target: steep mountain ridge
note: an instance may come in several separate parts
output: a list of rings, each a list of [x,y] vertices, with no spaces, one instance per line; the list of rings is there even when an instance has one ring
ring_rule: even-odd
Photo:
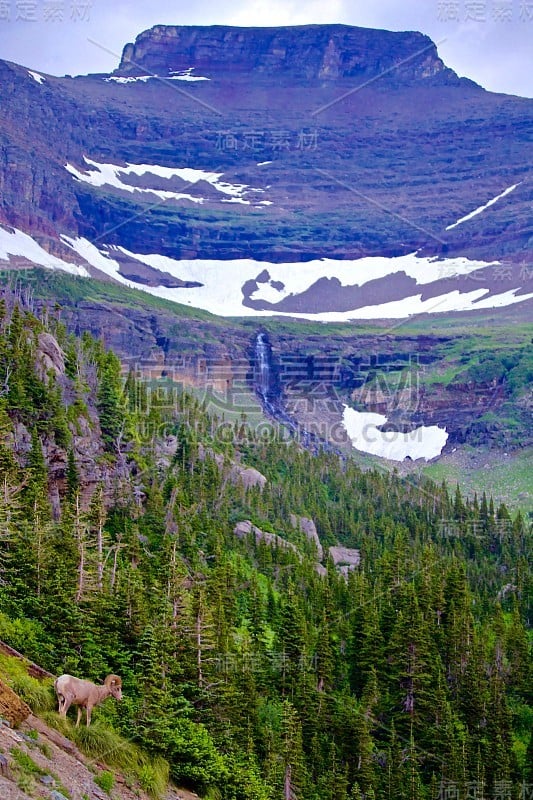
[[[194,306],[233,315],[302,315],[319,319],[378,318],[502,306],[530,300],[533,290],[528,244],[531,233],[529,217],[530,100],[487,92],[443,66],[433,43],[423,35],[323,25],[273,29],[157,26],[126,47],[119,68],[114,74],[56,78],[0,62],[0,101],[5,111],[0,122],[0,258],[12,266],[36,262],[7,225],[30,235],[45,247],[37,263],[46,264],[47,251],[61,259],[65,268],[107,277]]]
[[[86,282],[55,287],[38,277],[48,301],[56,290],[72,330],[87,328],[116,347],[125,360],[155,374],[167,373],[203,391],[207,379],[224,398],[238,384],[250,393],[253,343],[261,317],[279,315],[331,322],[420,316],[431,339],[403,337],[392,324],[394,342],[373,332],[364,342],[357,328],[338,348],[334,338],[317,344],[304,328],[291,327],[289,336],[272,331],[271,341],[281,362],[295,353],[303,366],[283,387],[294,409],[305,407],[305,395],[314,395],[324,376],[309,377],[306,364],[331,344],[337,371],[327,390],[335,394],[335,423],[342,417],[344,402],[360,402],[371,372],[362,377],[353,359],[357,351],[378,361],[398,351],[424,358],[444,357],[457,379],[425,376],[416,414],[410,401],[393,416],[402,431],[430,421],[448,430],[448,449],[466,441],[514,446],[528,441],[528,398],[502,418],[510,422],[505,430],[491,416],[518,397],[506,383],[516,355],[510,335],[510,363],[462,384],[456,353],[445,355],[426,315],[475,314],[475,322],[490,329],[493,317],[524,323],[533,304],[533,271],[530,260],[530,100],[489,93],[443,67],[433,44],[420,33],[399,34],[341,26],[253,29],[157,26],[127,46],[115,74],[56,78],[0,61],[0,266],[15,270],[37,265],[120,284],[111,298]],[[185,312],[185,305],[225,315],[252,317],[245,326]],[[120,287],[137,287],[157,297],[143,307]],[[377,394],[371,401],[375,413],[390,412],[390,403]],[[158,297],[181,302],[175,313],[158,304]],[[482,340],[483,359],[495,343],[490,335]],[[521,329],[515,344],[521,349],[529,334]],[[465,374],[478,357],[470,347]],[[442,324],[462,327],[461,315]]]

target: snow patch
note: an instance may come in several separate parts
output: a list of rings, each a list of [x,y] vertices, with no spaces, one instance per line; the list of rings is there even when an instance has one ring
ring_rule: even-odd
[[[147,174],[166,179],[177,177],[191,185],[204,181],[208,183],[216,190],[221,193],[238,199],[232,202],[250,203],[242,197],[249,192],[264,192],[263,189],[252,188],[244,184],[232,184],[220,180],[224,173],[218,173],[192,168],[165,167],[160,165],[140,164],[128,164],[124,167],[112,164],[96,162],[84,156],[84,160],[92,169],[82,172],[68,162],[64,167],[73,177],[96,187],[109,186],[133,193],[137,192],[153,194],[164,199],[186,199],[196,203],[204,203],[206,198],[196,197],[189,194],[144,187],[137,187],[123,182],[120,176],[127,175],[143,176]]]
[[[415,280],[418,285],[426,285],[442,279],[463,276],[490,266],[490,262],[470,260],[463,257],[441,260],[418,257],[416,253],[390,258],[383,256],[369,257],[353,260],[320,259],[293,265],[289,269],[287,264],[273,265],[265,264],[273,281],[281,281],[285,287],[277,291],[276,297],[272,296],[266,284],[262,284],[252,296],[254,300],[267,300],[266,292],[268,291],[268,302],[278,302],[289,296],[299,294],[309,288],[321,278],[337,279],[343,287],[362,286],[371,281],[385,278],[394,273],[404,273]]]
[[[264,162],[260,162],[255,166],[259,166],[268,165],[274,162],[270,161],[262,161]]]
[[[47,80],[43,76],[36,72],[29,70],[28,71],[28,75],[39,84],[41,84]]]
[[[211,79],[206,77],[200,76],[195,76],[191,74],[195,68],[191,67],[186,70],[182,71],[177,71],[169,70],[169,76],[167,79],[171,80],[194,81],[205,81]]]
[[[120,265],[114,260],[105,255],[93,244],[84,238],[80,237],[75,239],[61,234],[62,241],[70,247],[90,265],[118,281],[127,285],[135,285],[125,279],[119,274]]]
[[[480,300],[488,293],[488,288],[478,288],[462,295],[458,290],[422,301],[420,294],[382,304],[344,311],[318,312],[284,312],[273,309],[257,310],[243,305],[243,286],[266,270],[269,276],[267,282],[258,282],[258,289],[251,295],[276,304],[284,296],[303,292],[323,276],[337,277],[347,285],[361,285],[376,277],[383,277],[399,271],[409,271],[421,284],[430,282],[429,272],[439,279],[441,269],[460,275],[489,265],[484,262],[470,262],[466,259],[448,259],[443,262],[434,262],[428,259],[416,258],[414,254],[397,258],[373,257],[349,261],[327,259],[304,263],[287,263],[275,264],[248,259],[232,260],[178,260],[157,254],[138,254],[119,247],[124,254],[161,271],[166,272],[186,282],[197,282],[202,286],[187,288],[139,287],[152,294],[225,316],[284,316],[328,322],[383,318],[402,319],[412,315],[503,306],[529,299],[533,294],[516,297],[517,289]]]
[[[143,187],[138,187],[122,182],[119,174],[134,174],[141,175],[147,172],[163,177],[172,177],[160,174],[156,169],[160,170],[165,168],[151,168],[147,165],[129,165],[124,168],[110,164],[100,164],[85,158],[86,163],[95,167],[95,170],[90,170],[86,173],[81,172],[67,162],[65,169],[73,175],[73,177],[96,187],[109,186],[132,193],[136,192],[155,195],[164,200],[172,199],[177,200],[185,199],[202,205],[204,198],[194,196],[187,193],[170,191]],[[136,172],[134,168],[143,168]]]
[[[133,253],[122,247],[110,246],[104,251],[82,237],[74,238],[62,235],[61,240],[81,258],[84,264],[70,263],[48,253],[30,236],[17,229],[6,230],[0,226],[0,260],[9,260],[9,256],[22,257],[32,264],[65,271],[75,275],[89,277],[88,264],[124,285],[145,291],[153,295],[206,310],[221,316],[290,317],[329,322],[384,318],[403,319],[414,314],[501,307],[533,298],[533,293],[518,296],[519,287],[491,297],[487,295],[488,289],[480,288],[464,294],[456,290],[443,295],[422,301],[420,294],[387,303],[341,312],[284,312],[273,310],[256,310],[242,305],[243,296],[242,287],[247,281],[256,280],[264,271],[268,273],[267,280],[258,281],[258,288],[269,301],[276,302],[288,283],[295,287],[294,272],[299,270],[300,292],[308,287],[313,280],[305,276],[307,264],[257,262],[250,259],[227,261],[188,260],[181,261],[156,254],[145,255]],[[120,263],[112,257],[114,250],[182,280],[202,284],[194,287],[173,288],[141,285],[120,275]],[[328,261],[346,268],[346,263],[326,259],[321,264],[323,273]],[[373,262],[382,262],[381,258],[360,259],[366,263],[366,272]],[[396,259],[389,259],[389,272],[394,272]],[[354,261],[347,264],[356,272],[361,263]]]
[[[135,76],[110,76],[103,79],[106,82],[113,82],[124,85],[139,82],[146,82],[153,79],[162,80],[176,80],[192,82],[203,81],[208,81],[210,78],[192,75],[193,67],[182,71],[175,71],[169,70],[169,74],[166,76],[153,75]]]
[[[464,222],[469,220],[481,213],[502,198],[514,191],[521,183],[518,183],[507,188],[501,193],[484,204],[452,224],[447,226],[445,230],[451,230]]]
[[[138,82],[145,82],[153,78],[154,76],[149,75],[145,76],[131,76],[127,77],[119,76],[112,76],[102,79],[106,82],[114,82],[118,84],[128,84]]]
[[[88,277],[89,275],[85,267],[64,261],[57,257],[52,255],[45,250],[29,235],[17,229],[6,230],[0,226],[0,261],[8,261],[10,256],[21,257],[36,265],[64,271],[74,275]]]
[[[402,461],[409,457],[414,460],[422,458],[427,461],[440,455],[446,443],[448,436],[446,430],[437,426],[423,426],[406,433],[391,431],[383,431],[378,428],[387,422],[387,417],[377,413],[359,412],[344,404],[343,424],[353,445],[357,450],[379,456],[393,461]]]

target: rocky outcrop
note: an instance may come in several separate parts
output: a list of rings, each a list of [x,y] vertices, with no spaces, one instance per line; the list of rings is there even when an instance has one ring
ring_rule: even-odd
[[[360,564],[361,559],[359,550],[340,546],[333,546],[329,548],[329,555],[338,571],[346,577],[351,572]]]
[[[5,800],[31,800],[38,797],[50,800],[88,800],[105,800],[110,796],[99,787],[98,774],[104,768],[108,769],[114,776],[113,800],[149,800],[150,794],[138,785],[132,786],[130,780],[125,779],[124,775],[105,764],[105,753],[97,765],[77,748],[74,743],[32,714],[16,729],[0,724],[0,799]],[[30,758],[33,765],[31,778],[29,771],[23,773],[26,779],[22,783],[20,767],[13,754],[14,749]],[[185,790],[169,787],[165,794],[166,800],[194,800],[197,796]]]
[[[262,542],[271,547],[276,547],[292,551],[297,557],[299,561],[302,561],[302,554],[294,544],[275,534],[263,531],[248,520],[244,520],[236,524],[234,528],[234,535],[240,539],[244,539],[251,535],[253,536],[256,543]],[[314,571],[321,577],[327,576],[327,570],[321,563],[314,563]]]
[[[64,354],[59,344],[56,339],[52,334],[45,332],[41,332],[38,337],[38,344],[36,356],[36,365],[39,376],[43,381],[51,369],[56,376],[64,374],[65,369]]]
[[[96,419],[90,420],[85,416],[79,416],[76,421],[70,424],[71,438],[70,444],[80,480],[82,506],[87,506],[97,485],[102,484],[109,493],[109,499],[111,502],[111,487],[114,480],[126,477],[120,475],[120,465],[101,458],[104,452],[99,426]],[[68,457],[66,448],[57,444],[53,435],[49,435],[41,437],[41,444],[48,472],[49,486],[49,497],[57,519],[59,512],[59,498],[66,490],[66,476]],[[10,437],[15,457],[21,466],[25,466],[32,446],[30,431],[22,422],[16,422]]]
[[[290,550],[296,554],[301,560],[301,555],[295,545],[285,540],[278,535],[263,531],[247,519],[236,524],[234,528],[234,533],[239,539],[243,539],[250,535],[254,537],[256,543],[263,542],[269,546]]]
[[[238,464],[231,468],[230,476],[231,482],[238,484],[240,483],[246,490],[257,487],[262,490],[266,484],[267,478],[254,468],[242,466]]]
[[[290,518],[291,525],[302,532],[316,547],[318,560],[322,562],[323,554],[323,550],[316,528],[314,521],[306,517],[298,516],[291,513]]]
[[[262,491],[268,481],[265,476],[256,469],[235,462],[230,464],[229,470],[226,474],[229,481],[235,485],[240,484],[247,490],[258,487]],[[225,459],[223,455],[214,451],[210,448],[205,448],[201,443],[198,447],[198,456],[200,461],[204,461],[208,458],[213,458],[220,471],[223,471],[225,467]]]
[[[18,725],[26,719],[31,714],[31,710],[23,700],[6,684],[0,679],[0,717],[6,720],[12,725]]]

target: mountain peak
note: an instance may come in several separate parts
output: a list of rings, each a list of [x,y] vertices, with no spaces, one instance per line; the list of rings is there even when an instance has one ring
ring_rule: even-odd
[[[139,34],[134,42],[125,46],[117,74],[130,75],[149,72],[163,76],[171,72],[193,69],[214,75],[228,74],[281,75],[293,80],[334,80],[348,78],[366,81],[382,75],[387,85],[408,83],[437,78],[447,83],[459,81],[455,73],[444,65],[437,52],[437,47],[429,37],[419,32],[395,32],[336,24],[280,27],[184,26],[158,25]]]

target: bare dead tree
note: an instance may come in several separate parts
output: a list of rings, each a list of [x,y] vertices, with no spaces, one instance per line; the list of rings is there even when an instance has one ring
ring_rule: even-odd
[[[2,387],[0,389],[0,397],[4,396],[8,394],[10,389],[9,382],[12,373],[12,369],[10,365],[7,365],[4,379]]]

